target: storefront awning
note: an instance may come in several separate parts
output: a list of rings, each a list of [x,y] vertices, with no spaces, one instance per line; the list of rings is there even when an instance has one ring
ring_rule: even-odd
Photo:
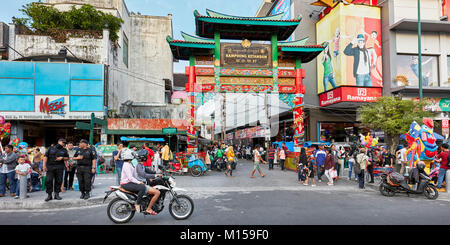
[[[123,136],[119,139],[122,141],[144,141],[159,142],[163,142],[165,141],[164,138],[143,138],[127,137]]]

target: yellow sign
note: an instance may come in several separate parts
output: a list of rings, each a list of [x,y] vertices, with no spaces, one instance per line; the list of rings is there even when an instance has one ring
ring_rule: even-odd
[[[329,42],[327,46],[317,59],[318,81],[318,94],[322,93],[340,86],[377,87],[382,87],[382,63],[381,32],[380,7],[361,5],[347,5],[340,3],[334,8],[316,24],[317,43]]]

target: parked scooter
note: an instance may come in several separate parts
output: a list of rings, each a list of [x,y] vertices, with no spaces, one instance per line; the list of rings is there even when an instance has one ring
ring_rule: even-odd
[[[399,173],[395,172],[389,174],[381,174],[382,182],[379,188],[380,192],[382,195],[390,197],[395,195],[395,193],[406,193],[409,197],[409,194],[422,194],[429,199],[433,200],[438,198],[439,194],[435,185],[430,182],[431,178],[423,172],[424,164],[419,163],[416,170],[418,175],[419,181],[413,185],[409,185],[406,178]]]

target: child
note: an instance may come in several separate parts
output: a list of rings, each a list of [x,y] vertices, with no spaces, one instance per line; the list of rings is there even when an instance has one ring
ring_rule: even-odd
[[[18,199],[20,195],[20,183],[21,179],[22,181],[26,179],[30,174],[31,167],[30,165],[25,163],[25,157],[24,155],[20,155],[17,161],[18,161],[18,164],[15,169],[18,177],[17,185],[16,186],[15,199]],[[27,197],[29,197],[28,194]]]
[[[304,185],[307,186],[308,184],[308,180],[311,179],[312,185],[311,185],[312,187],[316,186],[316,183],[314,177],[315,166],[314,161],[313,159],[309,159],[307,168],[305,168],[307,172],[307,176]]]

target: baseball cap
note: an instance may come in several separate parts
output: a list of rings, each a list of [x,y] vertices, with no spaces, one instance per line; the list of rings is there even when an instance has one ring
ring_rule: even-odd
[[[365,38],[363,34],[358,34],[357,37],[358,40],[363,39],[361,40],[365,40]]]
[[[64,138],[60,138],[59,137],[58,142],[60,141],[64,143],[67,143],[65,139]]]
[[[84,143],[89,144],[89,142],[87,140],[83,139],[79,141],[81,142],[79,143]]]

